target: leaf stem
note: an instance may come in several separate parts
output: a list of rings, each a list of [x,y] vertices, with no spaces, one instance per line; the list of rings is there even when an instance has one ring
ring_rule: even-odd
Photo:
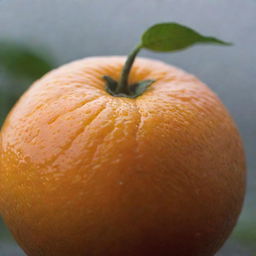
[[[119,81],[116,89],[116,93],[125,93],[127,92],[128,82],[129,75],[133,64],[136,57],[139,52],[142,48],[142,45],[140,44],[129,54],[122,70],[120,81]]]

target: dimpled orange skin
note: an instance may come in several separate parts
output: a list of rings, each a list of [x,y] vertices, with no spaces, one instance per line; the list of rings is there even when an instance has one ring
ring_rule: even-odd
[[[102,75],[108,75],[118,80],[125,57],[95,57],[73,62],[51,72],[33,84],[16,105],[9,115],[2,129],[0,187],[0,209],[3,217],[19,244],[29,256],[140,256],[144,255],[165,256],[212,256],[218,250],[230,233],[239,215],[244,195],[245,181],[245,163],[240,138],[231,118],[220,101],[213,92],[193,76],[161,62],[141,58],[137,59],[130,75],[130,84],[150,78],[156,80],[144,94],[134,99],[121,97],[113,97],[106,92]]]

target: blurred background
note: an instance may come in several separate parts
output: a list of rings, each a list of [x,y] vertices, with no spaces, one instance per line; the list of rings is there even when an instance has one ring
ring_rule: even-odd
[[[143,51],[140,55],[159,59],[182,68],[196,75],[217,93],[229,110],[235,120],[243,138],[247,155],[248,173],[248,183],[245,204],[239,221],[232,235],[217,256],[256,256],[256,175],[255,171],[256,163],[255,159],[256,143],[256,121],[255,117],[256,103],[256,0],[125,0],[22,0],[0,0],[0,123],[2,123],[7,113],[25,89],[35,80],[51,69],[70,61],[88,56],[101,55],[126,55],[137,43],[142,32],[149,26],[155,23],[173,21],[185,24],[199,31],[203,34],[216,36],[224,40],[234,42],[234,47],[197,46],[185,51],[172,54],[162,54]],[[25,256],[18,247],[3,223],[0,220],[0,256]]]

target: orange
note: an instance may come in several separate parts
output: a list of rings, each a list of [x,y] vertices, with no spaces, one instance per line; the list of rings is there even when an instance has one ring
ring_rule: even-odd
[[[150,78],[156,81],[138,98],[114,97],[107,93],[102,76],[108,75],[118,80],[125,58],[121,57],[95,57],[73,62],[51,72],[33,84],[16,105],[9,115],[2,129],[0,187],[0,208],[2,216],[20,245],[29,256],[140,256],[144,255],[165,256],[212,256],[221,246],[236,223],[244,196],[245,180],[245,160],[239,135],[230,116],[216,95],[206,86],[196,78],[176,68],[160,62],[141,58],[137,59],[130,75],[130,84]]]

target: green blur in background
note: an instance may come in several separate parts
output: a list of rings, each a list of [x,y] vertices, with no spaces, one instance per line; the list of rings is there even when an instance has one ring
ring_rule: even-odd
[[[0,43],[0,84],[1,82],[0,91],[0,123],[2,123],[7,113],[30,83],[39,78],[44,74],[53,68],[53,61],[48,57],[46,52],[40,51],[24,45],[20,44],[16,42],[6,40],[2,40]]]

